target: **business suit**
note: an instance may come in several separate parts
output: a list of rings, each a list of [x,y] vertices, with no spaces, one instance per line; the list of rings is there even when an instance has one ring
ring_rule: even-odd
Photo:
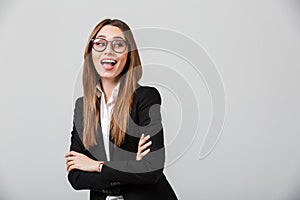
[[[99,123],[98,131],[96,137],[97,144],[88,150],[85,149],[82,142],[83,128],[83,97],[79,97],[76,101],[74,110],[73,125],[70,150],[82,153],[95,160],[105,161],[100,173],[96,172],[87,172],[76,169],[71,170],[68,175],[68,179],[74,189],[78,190],[85,189],[90,189],[90,200],[105,200],[107,195],[122,195],[125,200],[160,200],[176,200],[177,198],[173,190],[167,180],[163,172],[165,157],[163,130],[161,122],[161,116],[160,112],[161,98],[157,89],[153,87],[142,86],[138,83],[135,91],[129,119],[126,131],[124,143],[119,147],[114,146],[110,137],[110,161],[107,161],[105,150],[103,146],[103,141],[101,127],[101,123]],[[151,152],[140,161],[136,161],[136,154],[138,150],[138,145],[139,139],[142,133],[151,136],[152,145],[150,146]]]

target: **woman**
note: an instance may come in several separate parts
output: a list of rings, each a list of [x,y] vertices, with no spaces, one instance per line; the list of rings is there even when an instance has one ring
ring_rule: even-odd
[[[103,200],[115,199],[136,200],[165,199],[172,200],[177,198],[163,172],[165,157],[163,131],[160,112],[161,98],[157,88],[146,86],[141,86],[138,82],[142,75],[142,71],[140,59],[132,33],[127,24],[117,19],[105,19],[98,24],[91,33],[84,55],[83,84],[84,96],[76,100],[74,112],[70,151],[65,155],[69,181],[75,190],[90,189],[90,200],[99,199]]]

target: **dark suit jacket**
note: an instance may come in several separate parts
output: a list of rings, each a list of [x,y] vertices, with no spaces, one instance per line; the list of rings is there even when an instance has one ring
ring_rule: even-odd
[[[173,200],[177,199],[176,195],[165,176],[163,172],[165,159],[164,141],[160,110],[161,100],[160,94],[156,88],[137,84],[137,88],[135,91],[129,119],[126,131],[125,140],[123,144],[119,147],[114,146],[111,138],[110,141],[110,161],[107,161],[102,137],[101,123],[99,123],[96,139],[98,144],[87,150],[84,147],[82,142],[83,128],[83,97],[79,97],[76,101],[75,105],[70,150],[82,153],[93,159],[105,162],[100,173],[96,172],[87,172],[76,169],[70,171],[68,175],[68,179],[73,188],[77,190],[90,189],[90,200],[104,200],[107,195],[123,195],[125,200]],[[150,147],[150,153],[140,161],[136,161],[136,155],[138,148],[138,143],[142,133],[151,136],[152,145]]]

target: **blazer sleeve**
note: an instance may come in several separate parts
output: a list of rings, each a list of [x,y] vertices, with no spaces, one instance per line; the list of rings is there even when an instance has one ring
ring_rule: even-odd
[[[83,189],[93,190],[107,194],[116,195],[120,195],[120,186],[114,183],[108,183],[110,184],[105,183],[99,184],[99,180],[101,180],[102,174],[97,172],[88,172],[77,169],[72,169],[68,174],[68,180],[73,188],[76,190],[85,190]],[[79,136],[77,129],[82,129],[81,124],[83,111],[82,106],[83,97],[81,97],[76,100],[73,118],[73,128],[71,132],[71,140],[70,151],[75,151],[84,154],[92,159],[96,160],[84,147],[81,139]]]
[[[96,172],[87,172],[75,169],[70,171],[68,175],[68,179],[74,189],[80,190],[81,189],[90,189],[104,192],[106,187],[116,191],[116,195],[121,186],[131,184],[153,184],[157,182],[162,175],[165,161],[165,154],[163,132],[160,109],[161,103],[161,97],[157,89],[153,87],[142,87],[139,92],[137,107],[139,121],[138,125],[140,126],[141,134],[150,135],[151,137],[152,144],[150,148],[151,150],[149,154],[139,161],[134,160],[118,161],[108,161],[103,165],[100,173]],[[70,150],[73,150],[81,153],[85,150],[77,132],[74,124],[72,133]],[[78,111],[78,104],[76,101],[74,116]]]

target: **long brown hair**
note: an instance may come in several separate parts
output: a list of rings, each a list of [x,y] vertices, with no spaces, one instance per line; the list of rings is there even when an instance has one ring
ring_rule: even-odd
[[[92,56],[92,47],[91,40],[95,37],[102,27],[109,25],[115,26],[119,28],[123,31],[125,38],[129,44],[127,60],[123,70],[120,74],[120,86],[118,95],[112,112],[112,116],[110,124],[111,137],[112,137],[115,145],[120,146],[124,141],[127,124],[130,113],[131,106],[135,89],[136,89],[137,83],[140,79],[142,75],[142,69],[139,55],[133,35],[128,25],[124,22],[118,19],[105,19],[97,24],[90,35],[84,53],[84,64],[82,81],[84,97],[83,100],[83,109],[84,107],[83,116],[84,120],[83,139],[83,143],[86,149],[97,144],[95,135],[98,130],[98,125],[100,114],[100,102],[97,97],[96,84],[101,78],[97,72],[93,63]]]

